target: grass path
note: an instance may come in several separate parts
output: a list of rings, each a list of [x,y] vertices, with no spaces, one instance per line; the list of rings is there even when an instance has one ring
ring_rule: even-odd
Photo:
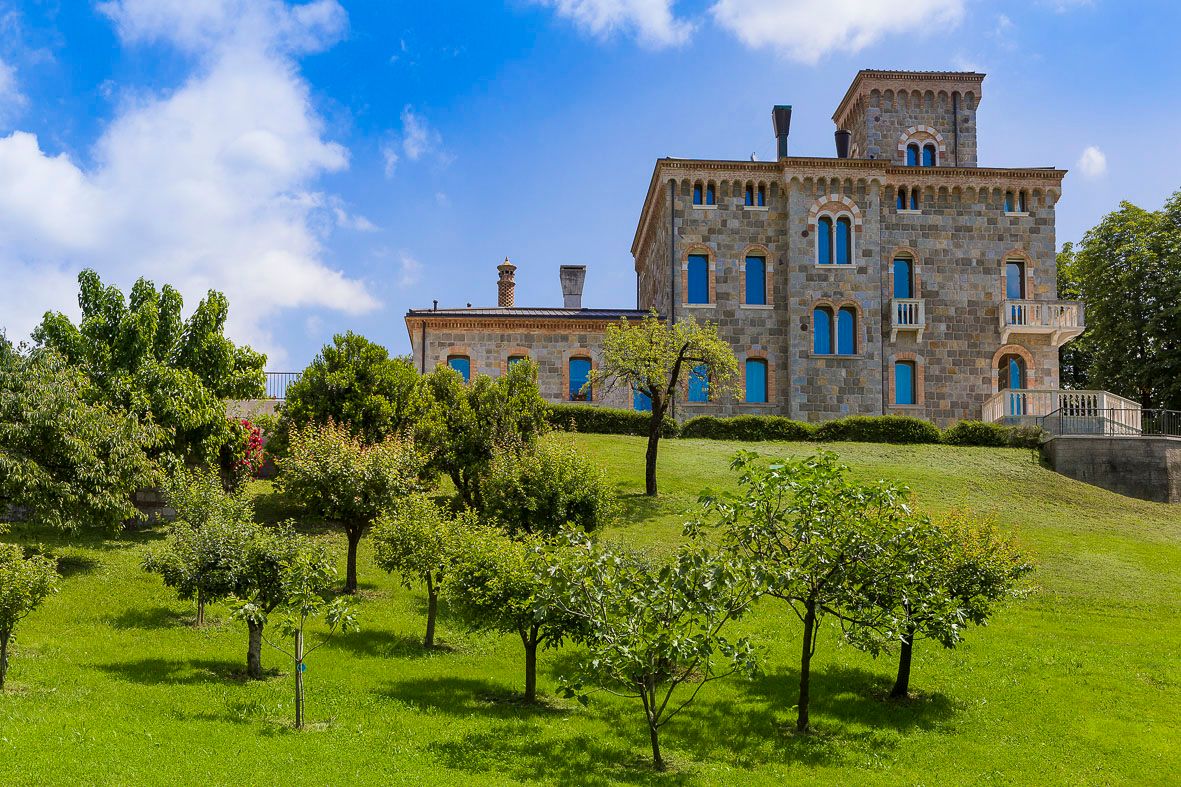
[[[727,680],[706,688],[695,707],[671,724],[663,739],[675,771],[658,776],[647,769],[646,738],[637,706],[597,695],[589,709],[552,698],[542,709],[523,708],[512,700],[524,681],[520,643],[509,637],[468,633],[444,616],[440,651],[422,651],[423,594],[402,589],[374,567],[367,541],[362,541],[360,633],[339,639],[315,654],[307,672],[310,732],[291,731],[291,677],[275,651],[263,654],[275,677],[255,684],[242,681],[247,632],[218,604],[210,612],[221,622],[199,631],[188,626],[193,611],[139,568],[145,548],[161,534],[151,530],[121,538],[57,538],[16,529],[5,538],[42,542],[63,557],[64,590],[21,625],[9,691],[0,696],[0,779],[5,785],[58,783],[163,784],[437,784],[568,783],[779,784],[1167,783],[1181,776],[1181,508],[1131,500],[1052,474],[1028,451],[842,444],[833,447],[862,478],[893,477],[909,484],[929,511],[961,506],[996,515],[1035,556],[1040,593],[1009,608],[955,652],[919,645],[912,685],[922,696],[903,707],[882,702],[894,665],[838,645],[834,631],[826,630],[814,663],[813,736],[790,734],[799,624],[779,603],[766,602],[743,625],[766,650],[766,673],[751,681]],[[662,446],[659,501],[642,497],[642,439],[580,435],[577,442],[616,478],[628,516],[609,537],[662,550],[681,541],[681,524],[703,487],[731,485],[728,460],[738,445],[707,441],[669,441]],[[539,689],[552,692],[555,672],[570,651],[543,654]],[[798,444],[761,444],[763,454],[803,454],[814,447]],[[343,561],[344,536],[328,532],[324,536]],[[260,485],[262,512],[279,515]]]

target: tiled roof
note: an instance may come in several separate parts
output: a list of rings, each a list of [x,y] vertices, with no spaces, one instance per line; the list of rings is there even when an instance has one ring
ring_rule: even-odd
[[[614,320],[623,317],[639,319],[647,315],[649,311],[630,309],[586,309],[511,307],[477,307],[467,308],[412,309],[407,312],[408,317],[491,318],[570,319],[593,320],[597,319]]]

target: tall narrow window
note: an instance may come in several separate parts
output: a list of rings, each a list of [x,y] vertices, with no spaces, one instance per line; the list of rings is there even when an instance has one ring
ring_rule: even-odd
[[[1025,298],[1025,266],[1023,260],[1007,260],[1005,267],[1005,284],[1006,288],[1005,295],[1006,299],[1013,300],[1020,300]]]
[[[701,254],[692,254],[688,256],[687,271],[688,288],[687,295],[687,304],[709,304],[708,256]]]
[[[576,357],[569,360],[569,401],[592,401],[591,389],[582,390],[588,380],[591,369],[591,362],[589,358]]]
[[[1012,191],[1006,191],[1004,198],[1004,212],[1009,213],[1014,212],[1014,196]]]
[[[899,187],[896,199],[896,210],[903,210],[907,209],[908,205],[906,189],[905,187]]]
[[[909,206],[911,210],[919,210],[920,204],[919,202],[920,190],[916,187],[910,190]]]
[[[820,264],[831,264],[833,261],[833,245],[832,241],[833,231],[833,223],[831,218],[827,217],[821,217],[817,222],[817,234],[818,232],[817,245],[818,250],[817,261]]]
[[[747,185],[745,188],[745,206],[754,206],[755,202],[754,187],[751,185]]]
[[[706,188],[706,205],[716,205],[716,186],[711,181]]]
[[[897,361],[895,365],[895,405],[912,405],[916,404],[915,379],[915,363],[911,361]]]
[[[854,309],[850,307],[843,307],[838,311],[836,328],[837,340],[837,355],[854,355],[856,351],[856,314]]]
[[[766,207],[766,189],[765,185],[759,185],[757,192],[757,205],[760,207]]]
[[[1024,360],[1020,356],[1012,354],[1001,357],[998,367],[998,390],[1020,390],[1025,388],[1025,376],[1026,372]]]
[[[637,389],[633,389],[633,406],[634,410],[644,412],[650,412],[652,409],[652,402],[650,397],[646,394]]]
[[[1018,192],[1018,211],[1023,213],[1027,212],[1027,192],[1023,190]]]
[[[906,153],[906,162],[907,166],[918,166],[920,156],[919,147],[916,143],[912,143],[907,146]]]
[[[823,355],[833,354],[834,350],[833,337],[833,316],[831,310],[825,307],[814,308],[813,316],[814,354]]]
[[[697,365],[691,370],[688,381],[688,400],[691,402],[709,402],[709,385],[708,368],[704,365]]]
[[[894,299],[910,299],[914,297],[913,276],[913,261],[908,258],[901,257],[893,259]]]
[[[470,359],[468,356],[456,355],[448,356],[447,363],[450,368],[460,373],[465,383],[470,381]]]
[[[934,144],[927,143],[922,150],[922,166],[927,167],[932,167],[936,166],[936,148]]]
[[[764,403],[768,401],[767,388],[767,362],[762,359],[748,359],[745,366],[746,386],[746,403]]]
[[[852,264],[852,221],[847,217],[840,217],[836,223],[836,264]]]
[[[703,188],[701,183],[695,183],[693,187],[692,201],[694,205],[699,205],[703,204]]]
[[[765,258],[758,256],[747,256],[745,267],[745,291],[746,303],[752,305],[766,305],[766,265]]]

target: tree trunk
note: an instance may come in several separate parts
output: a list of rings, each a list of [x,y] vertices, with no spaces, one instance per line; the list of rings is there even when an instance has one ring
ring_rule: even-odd
[[[658,736],[658,727],[650,721],[649,726],[650,736],[653,758],[654,768],[658,771],[664,771],[666,766],[661,754]]]
[[[649,689],[654,679],[648,676],[644,681],[641,687],[641,696],[649,729],[654,768],[658,771],[664,771],[666,767],[661,754],[658,735],[659,731],[658,720],[654,717],[655,707],[655,698],[650,695]]]
[[[537,647],[536,632],[529,636],[522,635],[525,651],[525,689],[524,702],[531,704],[536,702],[536,665]]]
[[[812,655],[812,645],[816,620],[816,605],[814,601],[808,601],[806,605],[806,612],[804,620],[803,644],[801,654],[801,666],[797,723],[797,732],[806,732],[809,725],[809,697],[810,663]]]
[[[296,685],[295,708],[296,717],[294,726],[298,729],[302,729],[304,722],[304,697],[303,674],[304,667],[303,658],[303,631],[298,629],[295,633],[295,662],[296,670],[295,679]]]
[[[655,407],[650,421],[647,448],[645,456],[645,480],[647,496],[657,496],[657,478],[656,474],[657,466],[658,446],[662,422],[662,415]]]
[[[425,576],[428,593],[428,605],[426,631],[424,641],[424,647],[429,648],[433,648],[435,643],[435,632],[439,590],[435,585],[431,573],[427,572]]]
[[[357,590],[357,555],[358,545],[363,533],[363,526],[357,525],[347,527],[348,547],[346,573],[346,580],[344,592],[348,594],[355,594]]]
[[[253,679],[262,679],[261,654],[262,636],[264,624],[248,621],[248,632],[249,630],[247,661],[247,677]]]
[[[907,635],[902,641],[900,652],[899,663],[896,681],[889,695],[891,699],[905,699],[909,693],[909,683],[911,670],[912,654],[915,628],[912,624],[907,630]]]
[[[11,631],[0,632],[0,692],[4,689],[7,670],[9,663],[9,658],[8,651]]]
[[[197,600],[196,626],[200,627],[204,626],[205,620],[205,599],[203,591],[199,590],[198,589]]]

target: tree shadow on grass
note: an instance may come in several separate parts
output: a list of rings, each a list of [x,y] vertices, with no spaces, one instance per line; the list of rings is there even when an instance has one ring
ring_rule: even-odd
[[[247,682],[244,661],[208,659],[189,660],[156,658],[147,658],[138,660],[93,665],[99,669],[121,680],[147,685],[167,684],[186,685],[221,682]],[[273,676],[280,673],[273,670],[264,670],[264,675]]]
[[[412,707],[432,710],[463,717],[475,715],[505,719],[562,714],[569,712],[569,706],[561,701],[542,696],[536,704],[523,703],[521,694],[496,683],[481,679],[454,677],[418,678],[389,683],[375,692],[385,698],[398,701]]]
[[[345,651],[361,656],[393,658],[424,658],[452,652],[452,647],[436,642],[436,646],[429,648],[425,647],[421,636],[416,636],[372,629],[363,629],[344,636],[334,638],[328,646],[333,649]]]
[[[192,611],[182,613],[165,606],[157,606],[148,608],[134,608],[128,609],[119,614],[106,618],[106,622],[113,628],[121,630],[140,629],[155,629],[170,628],[191,623],[193,619]]]
[[[92,573],[101,565],[100,561],[90,556],[74,554],[56,556],[57,571],[65,580],[78,575]]]

